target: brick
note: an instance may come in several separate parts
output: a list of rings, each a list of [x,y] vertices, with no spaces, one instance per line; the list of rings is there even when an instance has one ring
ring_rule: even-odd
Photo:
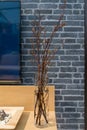
[[[66,9],[72,9],[72,4],[70,4],[66,3]],[[61,7],[63,5],[60,5],[60,9]]]
[[[85,113],[84,112],[84,108],[77,108],[77,112]],[[82,123],[83,123],[83,122],[82,121]]]
[[[41,0],[21,0],[22,3],[37,3]]]
[[[72,14],[72,10],[65,10],[64,12],[64,16],[66,13],[68,15]],[[53,14],[61,14],[63,12],[60,10],[54,10]]]
[[[21,51],[23,55],[27,55],[27,50],[25,49],[24,51],[24,49]]]
[[[61,94],[64,95],[81,95],[81,91],[77,90],[62,90]]]
[[[71,3],[72,4],[77,2],[77,0],[72,0],[74,1],[68,0],[67,1],[67,3]],[[61,2],[64,2],[64,0],[61,0]]]
[[[81,79],[80,83],[81,82],[83,85],[84,83],[84,79]]]
[[[63,100],[63,97],[61,96],[55,96],[55,100]]]
[[[66,67],[71,66],[71,62],[63,62],[65,61],[61,62],[60,61],[56,63],[58,64],[56,65],[61,66],[68,66]]]
[[[73,83],[77,84],[81,82],[80,81],[79,79],[73,79]]]
[[[72,9],[72,4],[66,4],[66,8],[68,9]],[[62,9],[64,5],[65,4],[59,4],[59,9]]]
[[[35,74],[33,73],[29,73],[25,72],[27,73],[23,73],[23,77],[34,77]]]
[[[79,123],[84,123],[84,119],[68,119],[67,118],[66,123],[74,123],[72,124],[76,123],[74,124]]]
[[[74,15],[70,16],[67,16],[67,19],[70,20],[84,20],[84,16],[83,15],[79,15],[75,16],[77,15],[73,16]]]
[[[34,67],[30,67],[26,66],[28,67],[23,67],[22,70],[24,72],[36,72],[37,70],[37,68],[33,66]]]
[[[23,37],[32,37],[32,33],[30,33],[22,32],[21,35]]]
[[[24,12],[24,9],[21,9],[21,16]]]
[[[84,10],[81,10],[81,15],[84,15]]]
[[[56,79],[57,75],[56,73],[55,73],[48,73],[48,77],[55,77]]]
[[[51,10],[47,9],[43,10],[45,9],[41,9],[39,10],[40,14],[52,14],[52,10],[50,9]],[[38,10],[34,10],[34,13],[37,14],[38,14]]]
[[[26,9],[24,10],[24,14],[32,14],[32,10]]]
[[[65,39],[65,43],[75,43],[77,41],[74,39]]]
[[[68,130],[77,130],[78,129],[78,125],[67,124],[65,125],[61,125],[61,129]]]
[[[72,79],[54,79],[54,83],[68,83],[66,84],[71,83],[72,83]]]
[[[44,25],[48,26],[46,25],[50,26],[53,26],[58,23],[56,22],[58,21],[42,21],[42,23],[41,21],[42,25],[46,26]]]
[[[57,119],[57,122],[60,123],[64,123],[66,121],[63,119]]]
[[[27,20],[27,16],[23,15],[21,17],[22,20]]]
[[[59,118],[61,118],[61,113],[56,112],[56,116]]]
[[[30,22],[28,21],[21,21],[22,23],[21,22],[22,26],[29,26],[30,24]]]
[[[61,56],[60,59],[66,61],[71,61],[69,60],[75,61],[79,60],[79,57],[77,56]]]
[[[84,67],[80,67],[82,68],[78,68],[78,72],[85,72]]]
[[[83,21],[77,21],[67,20],[66,22],[65,20],[66,26],[66,27],[69,26],[73,27],[71,26],[76,27],[80,26],[80,28],[83,24]]]
[[[60,105],[61,106],[64,108],[65,107],[76,107],[77,105],[77,103],[75,102],[71,102],[67,101],[69,102],[63,101],[65,102],[61,102]]]
[[[82,34],[81,31],[78,35],[80,36],[78,37],[83,37],[84,39],[84,31]]]
[[[58,20],[60,16],[61,15],[56,14],[58,15],[48,15],[47,18],[49,20],[54,20],[58,21]],[[63,17],[63,20],[67,18],[65,17]],[[56,23],[55,22],[55,24],[56,24]]]
[[[64,55],[64,50],[58,50],[56,53],[56,55]],[[57,48],[56,47],[56,49],[57,49]]]
[[[61,67],[60,70],[62,72],[77,72],[77,68],[75,67]]]
[[[82,101],[83,99],[83,97],[81,96],[64,96],[64,99],[70,101],[68,100],[73,101]]]
[[[68,3],[66,3],[66,8],[64,9],[72,9],[72,4]],[[65,0],[63,0],[62,5],[60,2],[60,10],[63,5],[64,1]]]
[[[59,70],[58,66],[57,68],[56,66],[54,70],[54,67],[51,67],[47,70],[50,72],[58,72]]]
[[[84,55],[84,50],[77,50],[73,49],[75,50],[67,50],[66,53],[68,55],[82,55],[80,54]]]
[[[61,112],[63,112],[63,108],[59,107],[56,107],[56,111]]]
[[[23,58],[23,60],[28,61],[26,60],[30,60],[34,57],[25,55],[21,58]]]
[[[67,37],[70,38],[76,38],[77,37],[77,33],[75,32],[76,33],[70,32],[72,33],[67,32],[65,33],[61,33],[61,37],[65,37],[63,38]]]
[[[72,76],[72,74],[70,73],[60,73],[59,76],[59,78],[71,78]]]
[[[78,0],[78,3],[84,3],[84,0]]]
[[[51,41],[54,43],[54,46],[56,42],[58,47],[59,46],[63,43],[62,39],[55,38]]]
[[[73,7],[75,9],[81,9],[82,7],[82,5],[80,4],[74,4]]]
[[[83,123],[84,124],[80,124],[80,129],[83,129],[81,130],[85,129],[85,124]]]
[[[73,14],[75,15],[80,14],[80,10],[73,10]]]
[[[56,92],[59,88],[59,91],[61,89],[65,89],[66,87],[66,85],[61,83],[60,84],[56,83],[58,84],[55,84],[55,88],[57,89]]]
[[[77,62],[72,62],[72,66],[84,66],[84,62],[81,62],[77,61],[79,62],[75,61]]]
[[[32,28],[30,27],[21,27],[21,31],[23,32],[27,31],[31,31]]]
[[[73,118],[71,119],[75,118],[75,119],[80,117],[80,113],[76,113],[72,112],[74,113],[64,113],[63,115],[64,119],[65,117],[68,118]]]
[[[84,102],[79,102],[78,105],[79,107],[83,107],[84,106]]]
[[[68,107],[66,107],[65,110],[65,112],[75,112],[76,110],[76,108]],[[67,123],[71,123],[67,121],[68,119],[66,121]]]
[[[35,4],[31,4],[27,3],[28,4],[21,4],[21,7],[24,9],[33,9],[38,8],[38,5],[34,3]]]
[[[83,31],[83,28],[81,27],[64,27],[64,31],[65,31],[69,32],[67,31],[72,32],[78,32]]]
[[[72,44],[67,45],[69,44],[64,44],[64,49],[69,49],[67,50],[72,49],[80,49],[80,45],[74,45],[76,44],[70,45]]]
[[[34,63],[32,59],[31,62],[29,61],[26,62],[26,66],[32,67],[30,66],[34,67],[35,65],[35,61]]]
[[[59,95],[60,93],[60,91],[56,90],[55,93],[55,95]]]
[[[82,38],[78,39],[77,38],[77,43],[83,43],[84,41],[84,39]]]
[[[48,4],[40,4],[39,7],[41,9],[56,9],[57,7],[57,5],[55,4],[50,4],[52,3]]]
[[[52,3],[59,2],[59,0],[41,0],[41,2],[47,3],[51,3],[52,1]]]
[[[75,84],[73,85],[72,83],[71,85],[67,85],[67,89],[76,90],[85,88],[84,87],[84,85],[81,85],[77,84],[79,85]]]
[[[37,19],[38,18],[34,15],[29,15],[27,18],[27,19],[32,20],[32,21]],[[31,30],[32,30],[32,29],[31,28]]]
[[[48,81],[49,84],[52,84],[53,83],[53,79],[51,78],[49,78]]]
[[[82,74],[80,73],[77,73],[73,74],[73,77],[76,78],[81,78],[82,76]]]
[[[32,86],[33,82],[32,78],[26,78],[22,81],[25,82],[27,84],[29,84],[29,82]]]

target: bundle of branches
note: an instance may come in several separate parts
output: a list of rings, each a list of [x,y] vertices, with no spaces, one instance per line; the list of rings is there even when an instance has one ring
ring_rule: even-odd
[[[57,49],[52,50],[51,48],[50,50],[50,48],[52,41],[53,38],[55,33],[61,28],[65,26],[65,23],[63,22],[62,21],[64,14],[65,4],[66,6],[66,1],[64,1],[64,6],[62,7],[63,11],[62,11],[63,13],[61,14],[60,15],[56,25],[54,26],[52,31],[49,37],[49,38],[45,35],[47,34],[46,31],[45,27],[44,27],[41,25],[42,17],[40,14],[40,11],[37,12],[39,12],[38,15],[38,22],[37,20],[33,22],[32,33],[33,31],[33,36],[34,40],[32,40],[32,55],[34,56],[34,60],[37,64],[37,70],[38,68],[37,77],[37,82],[36,80],[38,88],[36,89],[38,89],[36,101],[35,106],[34,113],[36,117],[36,110],[38,106],[38,114],[36,120],[36,124],[42,125],[41,124],[41,116],[43,115],[44,118],[47,123],[48,123],[48,121],[46,115],[46,109],[44,91],[46,91],[46,85],[48,81],[47,73],[48,71],[48,67],[51,61],[54,57],[56,53]]]

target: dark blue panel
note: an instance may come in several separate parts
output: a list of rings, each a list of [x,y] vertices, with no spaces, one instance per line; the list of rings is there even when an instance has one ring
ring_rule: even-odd
[[[20,2],[18,1],[1,1],[0,4],[0,80],[14,80],[12,81],[17,80],[17,82],[20,78]]]

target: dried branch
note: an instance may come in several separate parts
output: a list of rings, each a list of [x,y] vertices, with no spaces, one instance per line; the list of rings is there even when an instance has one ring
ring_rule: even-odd
[[[36,118],[36,124],[42,125],[41,124],[41,116],[43,115],[44,118],[47,123],[48,123],[48,121],[46,115],[46,106],[44,97],[43,92],[44,92],[46,88],[46,84],[48,80],[47,74],[48,70],[48,67],[51,62],[51,61],[54,57],[58,49],[57,48],[53,50],[51,49],[50,48],[52,41],[56,32],[60,30],[59,29],[64,27],[66,23],[62,22],[64,16],[64,12],[66,5],[66,0],[64,0],[64,4],[62,8],[62,14],[60,14],[59,18],[56,25],[54,26],[52,31],[49,37],[50,38],[46,38],[46,31],[45,26],[44,28],[41,24],[42,16],[40,15],[40,11],[38,11],[38,21],[34,21],[33,23],[33,27],[32,29],[34,40],[35,38],[35,42],[36,43],[32,42],[32,54],[34,57],[35,61],[37,64],[38,71],[37,76],[37,84],[38,88],[37,91],[38,89],[37,96],[35,106],[34,114],[36,117],[36,113],[37,107],[39,107],[38,110],[38,114]],[[63,43],[64,45],[64,41],[63,39]]]

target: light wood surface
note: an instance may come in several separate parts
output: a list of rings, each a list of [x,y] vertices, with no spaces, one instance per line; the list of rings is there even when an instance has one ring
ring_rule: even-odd
[[[15,107],[13,106],[19,107],[23,106],[24,107],[24,111],[18,123],[16,128],[13,130],[38,130],[42,128],[40,128],[35,127],[34,122],[33,109],[34,111],[34,91],[36,86],[28,86],[24,85],[19,86],[13,85],[9,86],[11,85],[1,85],[0,88],[0,107],[5,106],[9,107],[10,106]],[[48,86],[49,88],[49,123],[48,127],[43,128],[45,130],[57,130],[56,122],[55,113],[55,102],[54,104],[55,98],[54,100],[55,94],[55,90],[54,86]],[[0,130],[2,130],[1,128]]]
[[[49,114],[49,122],[48,126],[47,126],[43,128],[37,128],[34,124],[34,120],[33,111],[24,111],[15,129],[11,129],[14,130],[43,130],[41,129],[46,130],[57,130],[56,122],[55,117],[55,112],[54,111],[50,111]],[[12,130],[10,129],[3,129],[6,130]],[[0,130],[4,130],[2,129],[0,129]]]
[[[15,130],[42,130],[40,129],[47,130],[57,130],[55,118],[55,112],[54,111],[50,111],[49,114],[49,123],[47,127],[41,128],[37,128],[34,124],[34,118],[33,111],[29,111],[31,112],[24,112]]]
[[[24,86],[20,85],[22,86],[10,85],[12,86],[6,85],[5,86],[3,85],[1,86],[0,87],[0,106],[24,106],[25,111],[32,111],[34,108],[34,91],[36,86],[26,86],[22,85]],[[54,90],[54,86],[48,86],[49,88],[49,110],[53,110],[52,111],[54,110],[54,105],[55,107],[54,102],[54,96],[55,98]]]

